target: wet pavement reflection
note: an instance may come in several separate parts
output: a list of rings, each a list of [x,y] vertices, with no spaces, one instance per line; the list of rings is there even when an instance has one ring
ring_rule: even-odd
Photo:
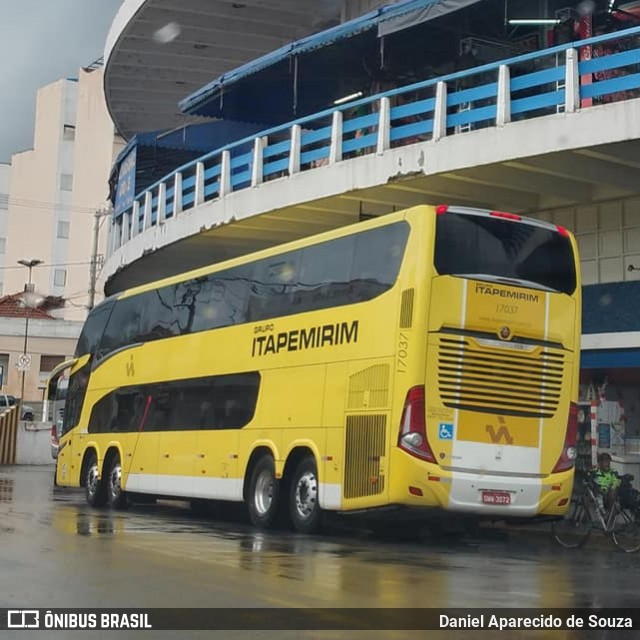
[[[597,540],[580,552],[557,548],[545,532],[490,529],[471,537],[445,536],[437,540],[409,535],[380,539],[361,528],[332,527],[325,535],[306,537],[286,531],[262,532],[251,528],[236,508],[205,517],[193,515],[185,502],[136,505],[123,513],[89,509],[81,491],[52,488],[52,468],[0,467],[0,565],[2,569],[0,600],[8,607],[352,607],[356,608],[473,607],[637,607],[640,556],[628,556]],[[323,637],[378,637],[376,632],[290,632],[224,632],[224,637]],[[574,632],[526,632],[528,638],[575,638]],[[429,637],[484,637],[484,632],[430,632]],[[385,632],[380,637],[409,637],[409,632]],[[588,637],[619,637],[602,633]],[[199,637],[198,631],[180,637]],[[129,637],[123,631],[113,637]]]

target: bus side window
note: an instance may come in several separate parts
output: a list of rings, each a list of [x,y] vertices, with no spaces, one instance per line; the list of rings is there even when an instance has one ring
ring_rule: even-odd
[[[397,277],[404,252],[408,235],[408,229],[406,225],[398,224],[369,231],[359,235],[356,240],[356,245],[351,276],[352,294],[356,300],[369,300],[386,291],[392,287]]]
[[[296,312],[301,312],[326,308],[336,305],[348,304],[348,285],[352,268],[355,241],[353,236],[350,236],[303,249],[300,281],[294,293],[292,304]]]
[[[249,321],[254,321],[292,314],[291,306],[294,290],[298,285],[301,251],[294,251],[272,258],[264,259],[256,263],[249,304]]]

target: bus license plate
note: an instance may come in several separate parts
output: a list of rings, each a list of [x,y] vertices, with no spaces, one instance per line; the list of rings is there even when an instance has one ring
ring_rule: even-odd
[[[506,492],[498,491],[482,491],[482,501],[484,504],[501,505],[511,505],[511,497],[510,493]]]

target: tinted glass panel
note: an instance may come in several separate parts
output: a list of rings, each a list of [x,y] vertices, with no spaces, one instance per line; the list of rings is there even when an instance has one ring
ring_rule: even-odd
[[[229,270],[213,274],[208,278],[212,283],[212,294],[209,304],[213,305],[215,310],[212,316],[212,321],[208,320],[211,314],[206,312],[196,314],[198,317],[194,326],[198,330],[204,330],[216,326],[226,326],[248,322],[247,313],[250,290],[254,277],[255,263],[239,266]]]
[[[260,378],[257,372],[216,376],[121,388],[109,394],[96,403],[92,411],[88,432],[137,431],[140,427],[145,431],[152,431],[210,429],[237,429],[246,425],[253,417],[257,401]]]
[[[347,304],[350,299],[351,279],[356,243],[355,236],[350,236],[307,248],[302,251],[302,262],[300,276],[293,293],[291,304],[291,313],[298,313],[306,310],[327,308]]]
[[[292,308],[293,293],[299,282],[300,272],[301,251],[292,251],[260,261],[255,264],[254,278],[250,288],[248,315],[249,322],[263,319],[289,315],[295,312]]]
[[[131,344],[237,324],[262,320],[370,300],[391,288],[397,278],[409,232],[409,226],[402,222],[265,259],[120,300],[116,302],[98,350],[100,358],[120,348]]]
[[[131,387],[121,389],[104,397],[95,404],[90,417],[89,428],[89,433],[122,432],[128,432],[137,430],[143,413],[146,399],[139,387]]]
[[[140,332],[140,321],[146,305],[150,304],[155,296],[153,291],[138,295],[118,300],[111,315],[99,347],[97,356],[101,358],[120,347],[139,342]]]
[[[576,287],[576,276],[572,249],[569,238],[554,230],[493,217],[453,213],[449,212],[444,215],[437,216],[436,231],[435,266],[440,275],[485,275],[526,281],[564,293],[572,294]]]
[[[355,252],[351,277],[351,294],[353,302],[369,300],[383,293],[392,287],[398,275],[408,235],[408,229],[406,225],[394,225],[356,236]]]
[[[84,325],[76,347],[75,356],[78,357],[90,353],[95,353],[103,333],[113,307],[114,302],[110,299],[96,307],[90,312]]]
[[[140,320],[136,342],[150,341],[180,334],[180,329],[177,318],[174,312],[175,300],[175,286],[169,286],[149,292],[143,295],[144,304],[140,310]],[[141,297],[137,295],[134,299]]]
[[[80,369],[70,376],[67,392],[67,398],[65,406],[63,428],[63,433],[65,433],[78,424],[82,409],[88,383],[91,364],[91,357],[88,362]]]

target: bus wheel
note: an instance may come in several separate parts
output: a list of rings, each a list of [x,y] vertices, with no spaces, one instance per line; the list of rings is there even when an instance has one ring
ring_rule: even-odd
[[[252,472],[249,491],[248,509],[251,522],[255,526],[262,528],[270,528],[276,523],[279,507],[279,484],[275,477],[275,462],[270,456],[263,456],[255,465]]]
[[[119,453],[112,458],[106,477],[107,487],[107,501],[109,506],[113,509],[124,509],[127,505],[127,497],[121,486],[122,471]]]
[[[314,533],[319,529],[321,522],[321,511],[319,503],[319,484],[316,464],[313,457],[307,456],[301,460],[296,469],[292,478],[289,500],[290,516],[295,529],[302,533]]]
[[[88,457],[85,466],[84,479],[86,502],[93,507],[100,507],[104,505],[107,499],[106,488],[106,484],[100,476],[100,472],[95,452],[91,452]]]

